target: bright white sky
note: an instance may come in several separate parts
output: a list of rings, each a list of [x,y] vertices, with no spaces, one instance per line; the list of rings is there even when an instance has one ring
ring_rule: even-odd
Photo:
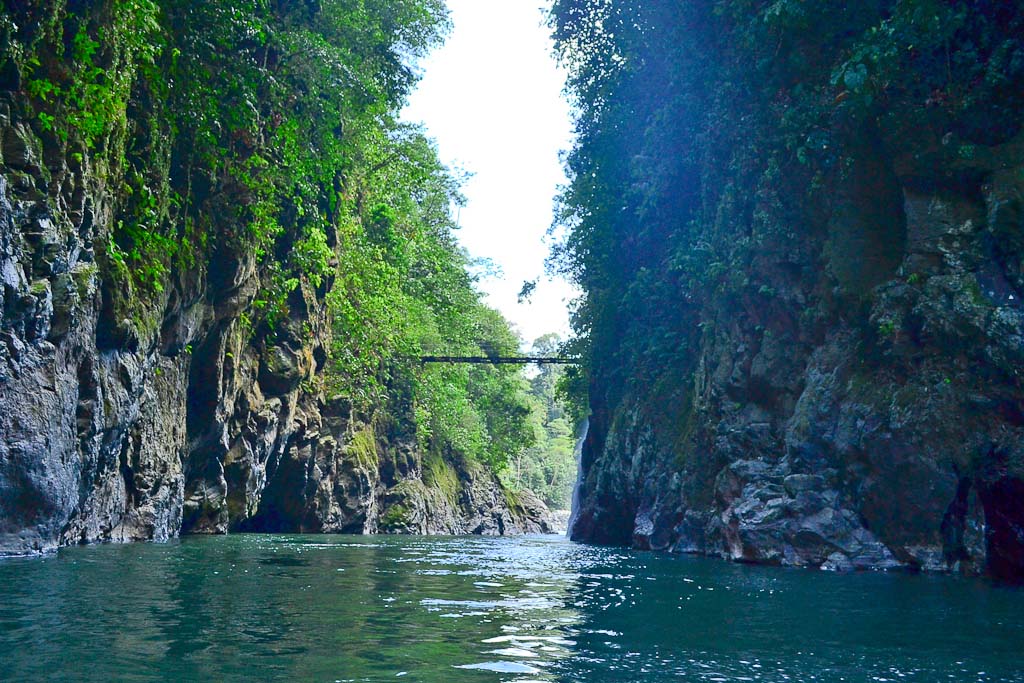
[[[541,0],[448,0],[454,27],[444,46],[419,64],[425,75],[402,115],[405,120],[425,123],[428,135],[437,141],[442,160],[454,169],[462,169],[473,175],[462,187],[468,204],[460,210],[458,238],[472,256],[491,259],[503,274],[483,279],[479,285],[489,304],[502,312],[516,327],[527,345],[546,332],[558,332],[564,339],[569,333],[567,306],[576,293],[565,281],[544,278],[544,261],[549,249],[544,236],[552,221],[553,199],[565,178],[558,154],[571,146],[571,110],[561,93],[565,76],[555,64]],[[529,302],[519,305],[516,298],[525,280],[541,279]]]

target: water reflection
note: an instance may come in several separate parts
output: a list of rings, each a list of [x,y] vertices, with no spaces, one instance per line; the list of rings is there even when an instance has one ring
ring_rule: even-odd
[[[1021,615],[1024,593],[993,588],[984,582],[953,578],[886,574],[837,575],[817,572],[732,565],[701,559],[635,553],[613,564],[619,573],[580,575],[573,593],[580,615],[575,656],[561,669],[564,681],[1024,681],[1024,619]]]
[[[955,578],[870,574],[847,576],[731,565],[714,561],[587,547],[552,536],[509,539],[235,536],[191,539],[175,544],[72,548],[51,559],[0,561],[0,680],[259,680],[481,682],[493,683],[669,681],[1024,681],[1024,592]]]

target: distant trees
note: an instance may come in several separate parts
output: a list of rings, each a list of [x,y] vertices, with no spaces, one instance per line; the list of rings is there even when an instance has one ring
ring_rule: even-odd
[[[558,365],[540,365],[537,373],[529,381],[530,426],[536,436],[536,441],[532,446],[516,453],[510,461],[504,478],[514,487],[532,489],[551,509],[568,509],[577,473],[574,453],[575,439],[571,418],[565,411],[557,394],[557,386],[567,367]],[[532,354],[539,356],[556,356],[560,345],[560,337],[551,332],[535,340],[532,346]]]

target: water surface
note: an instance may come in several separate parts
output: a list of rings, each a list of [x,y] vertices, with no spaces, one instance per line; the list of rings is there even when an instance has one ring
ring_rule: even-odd
[[[232,535],[171,543],[69,548],[54,557],[0,561],[0,679],[95,681],[248,681],[252,680],[481,682],[842,681],[1024,681],[1024,591],[958,578],[875,573],[850,575],[735,565],[713,560],[582,546],[557,537],[481,538],[290,536]]]

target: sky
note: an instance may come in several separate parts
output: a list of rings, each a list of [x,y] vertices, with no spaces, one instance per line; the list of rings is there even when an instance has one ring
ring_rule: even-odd
[[[568,303],[577,293],[565,280],[545,277],[544,262],[550,248],[545,236],[552,222],[554,198],[565,177],[558,153],[572,145],[571,109],[562,94],[565,76],[555,63],[541,0],[447,0],[454,26],[444,45],[418,64],[424,76],[402,114],[404,120],[425,123],[428,136],[437,141],[441,159],[454,170],[472,174],[462,187],[468,203],[458,211],[458,239],[473,257],[490,259],[501,272],[501,277],[484,277],[478,285],[488,303],[508,317],[527,345],[542,334],[555,332],[566,338],[569,334]],[[541,278],[528,304],[517,304],[517,297],[525,281]]]

